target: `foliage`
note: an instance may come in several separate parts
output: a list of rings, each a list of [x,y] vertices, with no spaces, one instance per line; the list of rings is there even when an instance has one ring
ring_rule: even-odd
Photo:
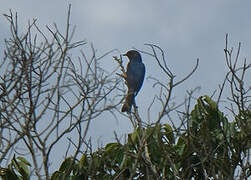
[[[30,173],[28,168],[32,165],[26,160],[26,159],[22,157],[17,157],[16,159],[15,154],[7,168],[0,168],[0,177],[7,180],[15,180],[19,179],[22,180],[26,180],[30,179]]]
[[[224,115],[217,107],[216,103],[209,97],[205,95],[197,99],[197,103],[191,113],[191,123],[186,131],[179,135],[180,132],[175,132],[169,124],[156,124],[142,129],[138,128],[128,135],[126,144],[122,144],[118,142],[110,143],[104,147],[92,153],[84,153],[79,161],[71,157],[65,159],[58,170],[54,172],[51,178],[52,180],[67,179],[75,180],[92,179],[130,179],[134,178],[139,179],[191,179],[192,177],[196,179],[203,179],[207,174],[207,178],[224,179],[234,179],[236,169],[244,163],[247,150],[251,148],[250,135],[250,127],[251,111],[242,112],[235,121],[231,122]],[[17,158],[19,162],[14,157],[7,169],[1,169],[1,176],[5,179],[28,179],[29,173],[27,166],[31,166],[24,158]],[[251,166],[248,164],[242,168],[243,177],[247,177],[251,175]],[[245,129],[241,129],[239,125],[240,115],[243,122],[249,122]]]
[[[175,132],[169,124],[157,124],[141,129],[137,128],[134,132],[128,134],[127,143],[123,144],[118,142],[110,143],[95,152],[89,154],[85,153],[79,161],[68,157],[62,164],[59,170],[53,174],[52,179],[61,179],[64,174],[73,179],[130,179],[134,178],[139,179],[191,179],[192,177],[196,179],[203,179],[207,174],[207,178],[224,179],[233,179],[237,168],[243,164],[244,158],[247,151],[250,147],[250,134],[238,126],[239,122],[235,121],[231,122],[224,115],[217,107],[216,103],[209,96],[203,96],[197,99],[197,103],[191,113],[191,122],[188,129],[181,134]],[[251,170],[250,164],[241,169],[246,178],[250,176]],[[243,121],[248,121],[251,117],[251,112],[249,111],[243,116]],[[247,129],[251,128],[250,123]]]

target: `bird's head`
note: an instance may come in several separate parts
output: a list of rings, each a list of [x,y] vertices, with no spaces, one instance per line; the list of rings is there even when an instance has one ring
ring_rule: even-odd
[[[142,61],[141,56],[139,52],[135,50],[130,50],[125,54],[123,54],[123,56],[127,56],[129,58],[130,62],[131,60],[136,61],[140,61],[141,62]]]

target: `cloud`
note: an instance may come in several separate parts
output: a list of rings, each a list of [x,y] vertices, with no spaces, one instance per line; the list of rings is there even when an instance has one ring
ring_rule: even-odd
[[[225,34],[230,32],[230,38],[231,46],[235,46],[239,40],[244,44],[242,51],[246,57],[251,57],[250,49],[251,45],[251,25],[250,21],[251,13],[250,9],[251,5],[251,1],[220,0],[202,1],[189,1],[185,0],[181,1],[168,0],[164,1],[130,0],[108,0],[104,1],[90,0],[74,0],[70,1],[56,0],[52,1],[48,0],[41,1],[26,0],[26,1],[14,0],[1,2],[1,13],[7,13],[10,8],[18,12],[21,26],[26,26],[28,19],[38,18],[39,25],[45,30],[44,25],[52,25],[55,21],[63,31],[65,26],[68,3],[72,3],[72,8],[71,25],[77,25],[77,27],[75,39],[80,40],[85,39],[93,43],[99,54],[101,54],[117,47],[122,53],[133,47],[146,50],[150,50],[143,43],[154,43],[161,46],[166,51],[166,58],[170,67],[174,72],[178,80],[185,76],[192,68],[198,56],[201,60],[198,70],[191,79],[178,89],[174,97],[182,99],[185,95],[187,89],[191,89],[197,86],[202,86],[202,93],[212,93],[222,81],[225,71],[223,50],[225,41]],[[130,123],[125,121],[120,122],[111,119],[105,122],[101,120],[94,121],[90,130],[90,135],[95,138],[94,143],[98,137],[109,136],[104,142],[109,142],[113,137],[113,131],[126,132],[131,128]],[[138,104],[144,104],[143,109],[140,105],[139,109],[143,119],[146,119],[146,111],[156,92],[152,87],[151,81],[146,80],[140,93],[137,97]],[[164,81],[166,77],[162,76],[154,61],[148,55],[143,55],[143,60],[146,65],[146,76],[154,76]],[[105,57],[104,61],[107,67],[113,66],[112,55]],[[0,23],[1,29],[8,30],[5,21],[0,16]],[[0,35],[2,40],[7,34],[6,33]]]

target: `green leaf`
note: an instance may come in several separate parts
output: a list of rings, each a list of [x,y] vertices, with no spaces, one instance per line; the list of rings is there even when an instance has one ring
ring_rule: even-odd
[[[15,173],[13,170],[5,168],[1,168],[0,166],[0,178],[1,176],[3,180],[15,180],[20,179],[21,180]]]
[[[87,159],[86,154],[83,154],[79,162],[79,166],[81,170],[85,165],[87,163]]]
[[[106,152],[112,151],[118,148],[119,146],[120,148],[120,144],[116,143],[110,143],[105,146],[105,151],[108,151]]]
[[[185,138],[183,134],[182,136],[180,136],[177,143],[174,147],[175,148],[177,153],[178,153],[179,156],[183,156],[184,154],[185,149],[186,145],[184,138]]]
[[[119,166],[120,170],[121,169],[125,166],[126,166],[129,158],[127,155],[128,154],[124,154],[121,162]]]
[[[15,157],[15,154],[14,157],[12,159],[11,166],[12,164],[22,177],[23,180],[28,180],[30,175],[30,173],[27,165],[27,161],[23,158],[18,158],[24,161],[17,160]]]
[[[207,95],[202,96],[204,97],[204,101],[206,101],[209,105],[211,107],[216,110],[217,108],[217,104]]]
[[[28,169],[27,164],[20,161],[19,163],[18,161],[19,168],[22,170],[19,171],[23,178],[29,179],[29,177],[30,173]]]
[[[177,146],[177,151],[179,156],[182,156],[184,152],[185,146],[185,144],[179,144],[181,145]]]
[[[58,180],[62,179],[62,178],[64,174],[65,173],[58,171],[56,171],[52,174],[51,179],[52,180]]]
[[[16,158],[25,164],[31,167],[31,164],[23,157],[18,157]]]
[[[140,134],[140,131],[138,127],[133,133],[128,134],[128,141],[129,145],[133,145],[134,146],[138,143],[138,139]]]
[[[71,157],[69,157],[65,159],[65,160],[61,165],[59,169],[59,171],[63,172],[68,171],[69,171],[69,167],[71,170],[74,164],[74,159]]]
[[[168,124],[164,124],[163,126],[165,131],[164,134],[167,138],[168,138],[169,142],[173,144],[175,141],[173,132],[172,127]]]
[[[189,127],[192,133],[195,134],[196,134],[196,133],[199,129],[201,122],[202,124],[203,119],[202,106],[201,100],[199,97],[197,100],[197,103],[194,108],[191,112],[191,118],[189,122]]]

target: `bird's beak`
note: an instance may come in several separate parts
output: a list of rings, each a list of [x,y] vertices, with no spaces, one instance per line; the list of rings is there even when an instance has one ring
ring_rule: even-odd
[[[122,54],[122,56],[127,56],[127,54]]]

